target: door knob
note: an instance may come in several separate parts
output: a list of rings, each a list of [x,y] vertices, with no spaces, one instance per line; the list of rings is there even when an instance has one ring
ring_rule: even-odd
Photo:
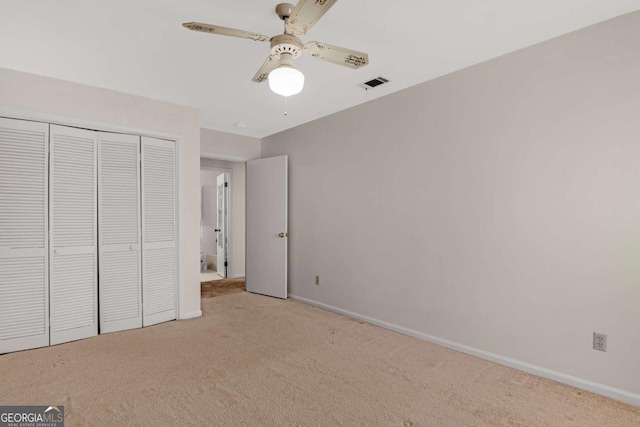
[[[135,244],[133,244],[129,246],[129,248],[131,251],[135,251],[137,248]]]
[[[214,229],[214,232],[221,232],[221,229]]]
[[[282,232],[277,235],[281,238],[287,237],[287,233],[283,232]]]
[[[54,250],[54,254],[60,254],[62,253],[62,249],[58,248],[57,248],[55,249]]]

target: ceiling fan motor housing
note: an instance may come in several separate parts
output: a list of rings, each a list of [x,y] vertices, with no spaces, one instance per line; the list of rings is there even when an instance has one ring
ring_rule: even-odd
[[[289,18],[290,17],[295,6],[293,4],[287,3],[281,3],[277,5],[275,10],[277,15],[281,18],[279,19],[285,20]]]
[[[298,37],[288,34],[284,34],[275,36],[271,40],[271,54],[281,57],[284,53],[285,54],[291,55],[294,59],[300,56],[302,52],[302,43]]]

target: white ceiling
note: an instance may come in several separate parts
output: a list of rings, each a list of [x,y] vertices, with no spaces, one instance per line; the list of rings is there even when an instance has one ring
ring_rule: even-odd
[[[277,1],[257,0],[108,0],[0,0],[0,67],[24,71],[200,108],[202,127],[257,137],[263,137],[524,47],[624,14],[640,9],[640,0],[449,0],[365,1],[339,0],[302,41],[316,40],[370,53],[370,65],[356,71],[306,57],[299,58],[295,65],[307,76],[303,93],[288,98],[287,117],[283,98],[270,92],[267,83],[257,84],[250,80],[269,53],[269,44],[189,31],[181,27],[182,22],[197,21],[273,35],[281,33],[283,24],[273,12]],[[378,76],[389,78],[392,82],[367,93],[357,85]]]

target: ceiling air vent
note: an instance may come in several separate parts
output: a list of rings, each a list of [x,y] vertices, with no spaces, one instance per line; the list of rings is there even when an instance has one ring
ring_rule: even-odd
[[[389,82],[389,80],[385,78],[381,77],[378,77],[359,85],[366,90],[368,90]]]

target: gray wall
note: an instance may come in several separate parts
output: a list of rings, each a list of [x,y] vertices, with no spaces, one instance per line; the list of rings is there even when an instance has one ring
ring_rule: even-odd
[[[290,155],[290,293],[465,345],[631,392],[640,393],[640,134],[640,13],[634,13],[461,71],[264,139],[262,143],[262,156]],[[590,349],[593,330],[610,336],[607,354]],[[315,274],[321,275],[321,286],[314,286]]]
[[[208,157],[213,156],[217,158],[234,161],[244,161],[259,158],[261,151],[261,139],[239,135],[203,128],[202,127],[200,143],[201,154]]]

